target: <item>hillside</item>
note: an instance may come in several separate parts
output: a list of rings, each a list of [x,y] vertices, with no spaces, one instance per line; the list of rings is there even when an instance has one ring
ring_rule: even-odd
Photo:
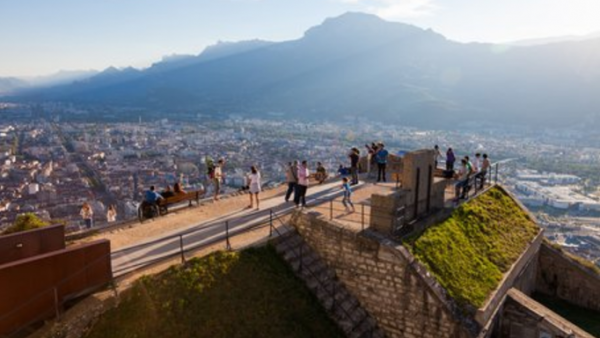
[[[496,187],[457,208],[449,218],[439,224],[427,229],[423,234],[409,241],[408,246],[418,260],[422,262],[454,299],[463,304],[467,303],[476,307],[482,306],[489,295],[498,285],[503,276],[522,253],[532,239],[538,234],[539,230],[537,226],[512,198],[507,195],[501,188]]]
[[[342,337],[340,332],[310,292],[293,274],[271,246],[236,252],[220,252],[198,259],[193,259],[184,266],[173,267],[158,276],[141,278],[133,287],[124,293],[118,307],[108,310],[92,328],[87,338],[118,337],[224,337]]]
[[[373,15],[348,13],[310,29],[298,40],[275,43],[256,41],[218,45],[195,57],[182,58],[177,62],[161,62],[142,72],[130,69],[102,73],[91,79],[74,84],[24,94],[19,100],[54,100],[90,104],[135,106],[164,111],[188,111],[212,114],[234,113],[258,116],[274,112],[290,116],[310,118],[370,117],[381,120],[402,122],[406,124],[449,127],[463,121],[554,126],[585,125],[592,127],[599,125],[600,87],[600,39],[593,39],[523,47],[485,44],[466,44],[450,41],[438,33],[409,25],[384,21]]]

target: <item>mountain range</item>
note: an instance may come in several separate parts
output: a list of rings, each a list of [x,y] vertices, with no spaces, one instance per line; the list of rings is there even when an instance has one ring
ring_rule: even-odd
[[[436,32],[405,24],[385,21],[375,16],[361,13],[347,13],[309,29],[301,39],[276,43],[257,40],[234,43],[220,43],[195,56],[174,56],[166,58],[144,70],[110,68],[98,74],[69,84],[23,91],[9,99],[21,101],[41,101],[48,100],[90,104],[140,107],[167,112],[188,111],[209,114],[235,113],[250,116],[262,116],[273,112],[296,118],[319,119],[339,119],[359,117],[382,121],[395,121],[410,125],[451,128],[473,122],[544,126],[599,126],[600,119],[600,38],[521,46],[454,42]]]

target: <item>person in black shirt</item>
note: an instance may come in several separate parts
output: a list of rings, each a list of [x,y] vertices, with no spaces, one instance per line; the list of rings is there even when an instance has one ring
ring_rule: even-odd
[[[359,183],[358,176],[358,171],[359,155],[360,151],[356,148],[352,148],[349,156],[351,162],[350,171],[352,179],[351,181],[351,185],[355,185]]]

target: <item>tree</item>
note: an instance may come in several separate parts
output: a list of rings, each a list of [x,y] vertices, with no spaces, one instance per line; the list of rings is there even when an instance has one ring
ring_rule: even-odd
[[[36,214],[32,213],[25,213],[17,216],[17,217],[13,225],[7,228],[2,234],[8,234],[20,232],[30,230],[37,229],[48,225],[48,223],[39,218]]]

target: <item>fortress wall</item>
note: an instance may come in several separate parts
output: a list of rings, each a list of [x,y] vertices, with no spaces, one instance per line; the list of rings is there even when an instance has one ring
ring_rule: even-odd
[[[388,337],[398,337],[415,338],[419,337],[442,338],[457,338],[470,337],[470,335],[454,317],[429,286],[423,282],[422,276],[418,275],[407,259],[398,252],[394,242],[381,238],[379,234],[371,230],[367,230],[362,233],[357,233],[343,227],[343,225],[331,222],[315,212],[307,213],[296,212],[291,222],[311,248],[319,254],[330,267],[334,269],[338,277],[360,302],[363,307],[368,311]]]
[[[513,338],[541,338],[564,337],[593,338],[593,337],[581,329],[525,295],[521,292],[515,289],[511,289],[508,294],[503,306],[501,323],[498,333],[500,337]]]
[[[589,270],[581,265],[570,257],[546,244],[543,244],[540,251],[538,263],[539,267],[537,272],[536,285],[536,291],[545,294],[557,297],[571,303],[591,310],[600,311],[600,275]]]

